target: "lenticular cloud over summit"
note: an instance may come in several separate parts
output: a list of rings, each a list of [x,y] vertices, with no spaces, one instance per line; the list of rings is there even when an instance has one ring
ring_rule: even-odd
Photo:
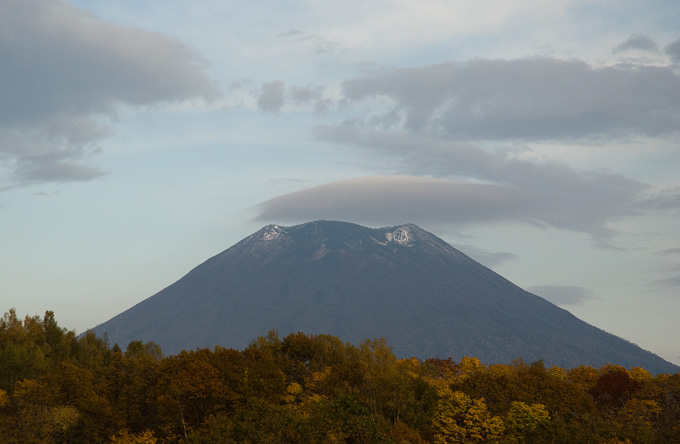
[[[378,176],[331,183],[277,197],[260,205],[259,220],[297,221],[301,219],[351,219],[373,224],[384,224],[389,221],[404,220],[415,217],[435,222],[451,221],[457,223],[492,222],[500,219],[521,218],[532,201],[520,190],[502,186],[455,182],[447,180],[407,176]]]
[[[351,220],[373,225],[381,225],[397,220],[413,220],[418,223],[467,225],[506,222],[526,223],[588,233],[596,240],[605,240],[611,235],[605,223],[625,208],[617,207],[614,196],[607,194],[610,202],[606,202],[605,195],[587,194],[574,195],[575,191],[552,189],[548,186],[541,190],[537,188],[498,184],[467,182],[411,176],[374,176],[326,184],[282,195],[259,205],[257,220],[278,220],[296,222],[306,219],[324,219]],[[621,190],[623,199],[625,191]]]

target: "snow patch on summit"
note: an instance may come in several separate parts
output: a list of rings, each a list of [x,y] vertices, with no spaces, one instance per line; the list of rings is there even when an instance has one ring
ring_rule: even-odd
[[[398,244],[404,245],[408,245],[408,244],[411,239],[410,231],[407,226],[403,226],[391,232],[387,232],[385,235],[389,243],[390,242],[394,242]]]
[[[262,238],[265,240],[272,240],[276,239],[282,234],[283,230],[277,225],[271,225],[267,227],[266,226],[267,230],[262,234]]]

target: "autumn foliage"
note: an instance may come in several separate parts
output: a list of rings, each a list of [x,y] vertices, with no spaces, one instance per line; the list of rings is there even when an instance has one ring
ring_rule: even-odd
[[[241,351],[223,348],[191,350],[165,357],[157,344],[134,341],[123,349],[89,333],[81,337],[58,326],[52,313],[19,319],[13,309],[0,318],[0,443],[111,443],[122,444],[199,443],[570,443],[680,443],[680,374],[653,376],[641,368],[628,369],[612,364],[599,369],[583,366],[568,370],[520,361],[507,365],[486,365],[471,357],[457,362],[439,359],[396,359],[385,340],[368,340],[356,346],[344,343],[334,336],[297,333],[281,338],[273,331]]]

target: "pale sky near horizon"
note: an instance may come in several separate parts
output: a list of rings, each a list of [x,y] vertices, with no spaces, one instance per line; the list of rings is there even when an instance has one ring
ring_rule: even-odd
[[[343,220],[376,227],[412,222],[435,234],[518,285],[556,303],[586,321],[680,364],[680,153],[680,5],[675,1],[387,1],[168,1],[0,0],[0,300],[4,312],[14,307],[21,316],[53,311],[61,326],[81,332],[107,320],[176,281],[189,270],[267,224],[291,225],[317,219]]]

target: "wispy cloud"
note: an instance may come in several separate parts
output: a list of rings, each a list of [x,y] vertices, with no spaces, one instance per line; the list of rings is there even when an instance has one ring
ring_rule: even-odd
[[[599,299],[593,296],[593,291],[585,287],[575,286],[534,286],[526,289],[528,291],[542,297],[547,300],[559,306],[572,305],[578,305],[593,299]]]
[[[633,34],[625,41],[619,44],[613,49],[613,53],[618,53],[633,50],[651,51],[654,52],[658,51],[658,47],[657,43],[652,40],[649,36],[642,34]]]
[[[260,110],[267,112],[278,112],[284,106],[285,90],[285,84],[281,81],[274,81],[272,82],[263,83],[261,87],[261,92],[257,101],[257,105]]]
[[[651,284],[656,287],[661,286],[661,287],[670,288],[680,287],[680,265],[676,265],[669,270],[667,269],[662,270],[665,274],[670,275],[670,277],[663,279],[655,281]],[[669,248],[660,251],[659,254],[666,256],[680,256],[680,248]]]
[[[519,256],[515,254],[507,252],[492,252],[481,249],[473,245],[466,244],[462,245],[457,245],[453,246],[462,251],[473,259],[490,268],[494,268],[496,266],[519,258]]]
[[[680,287],[680,274],[670,278],[658,281],[657,283],[667,287]]]
[[[300,44],[311,48],[314,53],[318,55],[322,55],[337,56],[345,51],[343,44],[338,40],[325,35],[310,33],[294,28],[292,28],[278,35],[287,39],[293,39]]]
[[[28,0],[6,4],[0,17],[0,53],[2,57],[0,74],[0,160],[9,170],[11,176],[3,180],[19,183],[90,180],[101,175],[101,171],[87,161],[97,150],[97,142],[111,133],[109,122],[115,118],[121,106],[147,106],[199,97],[212,98],[220,93],[202,71],[204,63],[196,53],[171,37],[139,29],[122,27],[101,21],[89,13],[62,1]]]

